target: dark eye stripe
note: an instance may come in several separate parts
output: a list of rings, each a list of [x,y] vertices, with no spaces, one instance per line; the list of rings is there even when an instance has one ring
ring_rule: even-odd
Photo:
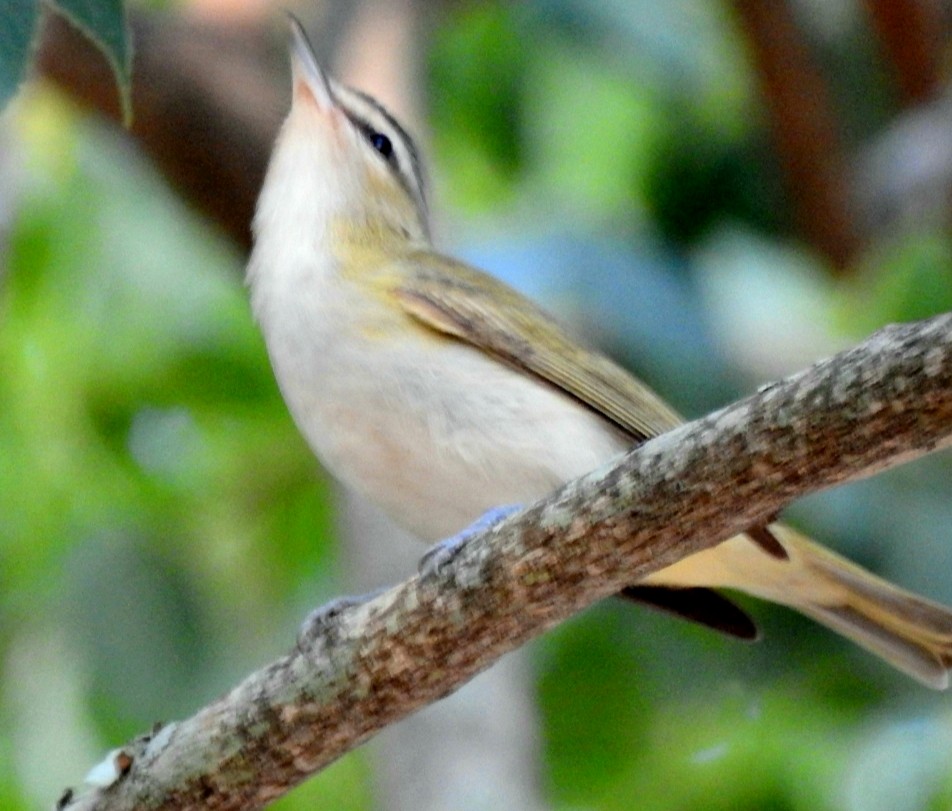
[[[373,109],[378,112],[392,131],[396,138],[392,139],[352,111],[342,105],[345,114],[350,122],[358,129],[361,134],[381,155],[394,172],[398,181],[411,196],[418,200],[425,214],[427,207],[418,155],[411,138],[402,127],[380,104],[370,97],[353,91]],[[400,141],[405,147],[410,164],[409,171],[403,167],[395,145],[395,141]],[[389,146],[382,150],[373,142],[378,135],[385,138]]]
[[[414,186],[416,187],[421,205],[426,209],[425,193],[420,160],[416,147],[412,138],[397,120],[374,98],[356,90],[352,90],[353,93],[381,116],[394,136],[394,141],[398,140],[405,145],[410,164],[408,174],[412,177]],[[404,181],[405,185],[409,186],[410,182]]]

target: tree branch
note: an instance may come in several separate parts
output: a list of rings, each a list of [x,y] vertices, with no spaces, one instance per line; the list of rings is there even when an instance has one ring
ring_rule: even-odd
[[[382,727],[451,692],[507,652],[640,577],[768,518],[801,495],[878,472],[952,443],[952,313],[926,321],[884,328],[860,345],[739,402],[642,445],[611,466],[570,483],[543,501],[471,539],[447,568],[428,578],[413,577],[372,600],[330,611],[306,625],[296,648],[193,716],[129,744],[115,759],[120,779],[67,805],[72,809],[257,809],[366,740]]]
[[[901,98],[907,107],[928,101],[937,95],[943,82],[943,55],[947,42],[947,27],[943,19],[945,13],[937,0],[864,0],[871,24],[878,37],[883,54],[892,70]]]
[[[761,2],[757,0],[733,0],[733,7],[745,34],[771,128],[775,150],[799,226],[805,238],[841,271],[849,267],[861,245],[851,205],[847,160],[840,135],[836,112],[830,99],[826,82],[796,22],[789,2]]]

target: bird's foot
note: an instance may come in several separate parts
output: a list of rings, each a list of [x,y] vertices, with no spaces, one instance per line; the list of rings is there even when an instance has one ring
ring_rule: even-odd
[[[473,523],[454,535],[439,542],[428,549],[421,558],[418,567],[419,574],[423,579],[436,575],[444,568],[453,561],[468,540],[473,536],[495,525],[510,515],[522,509],[522,505],[509,505],[501,507],[493,508],[482,515]]]
[[[366,602],[381,594],[385,589],[381,588],[361,595],[348,595],[335,598],[311,611],[302,623],[297,634],[297,646],[302,650],[306,649],[316,638],[324,635],[334,624],[337,617],[348,609]]]

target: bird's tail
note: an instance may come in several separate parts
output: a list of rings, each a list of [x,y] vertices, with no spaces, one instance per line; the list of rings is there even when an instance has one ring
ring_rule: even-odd
[[[651,576],[648,581],[659,585],[721,587],[734,588],[795,609],[848,638],[929,687],[942,690],[949,686],[949,671],[952,666],[952,610],[905,591],[826,549],[786,526],[773,523],[771,531],[788,551],[789,560],[770,557],[742,535],[687,558]]]

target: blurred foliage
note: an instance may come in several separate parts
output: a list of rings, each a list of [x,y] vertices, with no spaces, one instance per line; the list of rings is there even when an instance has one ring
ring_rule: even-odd
[[[770,154],[765,143],[751,140],[739,142],[722,138],[716,132],[691,122],[691,113],[687,110],[677,123],[671,121],[664,137],[660,138],[648,176],[646,196],[651,202],[652,217],[662,235],[676,244],[695,244],[725,218],[741,220],[768,234],[778,234],[790,228],[776,171],[764,171],[772,166]]]
[[[79,657],[88,691],[86,726],[104,742],[125,739],[160,719],[185,713],[285,647],[303,607],[335,593],[329,508],[312,460],[284,410],[241,286],[241,261],[175,200],[142,162],[111,134],[91,127],[48,97],[37,98],[20,120],[30,145],[30,185],[24,191],[8,245],[0,327],[0,553],[0,631],[5,647],[58,626],[65,631],[69,657]],[[354,779],[354,765],[333,771],[345,783]]]
[[[843,302],[843,320],[848,327],[862,331],[872,330],[886,323],[920,319],[939,312],[952,310],[952,243],[947,232],[922,232],[917,229],[898,236],[875,250],[850,285]],[[861,302],[864,306],[856,307],[856,302]]]
[[[127,26],[124,0],[50,0],[48,5],[65,16],[96,44],[108,62],[115,77],[126,120],[131,119],[131,78],[132,46]],[[4,107],[16,91],[28,72],[30,60],[36,47],[35,39],[38,35],[41,5],[39,0],[6,0],[0,18],[0,110]]]
[[[41,808],[115,741],[192,710],[286,647],[304,610],[341,591],[327,486],[281,403],[241,285],[241,258],[179,203],[121,137],[86,120],[36,88],[16,109],[18,198],[0,281],[0,808]],[[768,158],[738,32],[721,4],[691,0],[675,2],[458,3],[432,33],[427,59],[438,187],[466,220],[453,224],[457,248],[539,297],[626,359],[688,414],[699,413],[761,381],[794,369],[891,320],[920,317],[952,306],[952,244],[946,231],[884,235],[851,280],[835,285],[819,258],[786,235],[785,197]],[[602,605],[553,632],[536,649],[549,798],[554,808],[911,811],[952,808],[952,773],[947,762],[952,724],[942,701],[800,617],[748,601],[768,630],[763,644],[747,647],[623,605]],[[946,455],[807,501],[793,511],[831,543],[902,583],[952,603],[951,464]],[[278,803],[275,808],[369,809],[371,777],[359,751]]]
[[[518,21],[519,9],[494,4],[472,5],[464,25],[448,27],[435,41],[428,54],[432,86],[449,90],[434,107],[433,129],[437,140],[446,134],[452,147],[445,150],[448,161],[454,161],[447,169],[473,190],[469,193],[476,199],[498,196],[509,189],[516,171],[525,159],[521,119],[521,80],[524,70],[523,30]]]
[[[0,109],[4,106],[15,93],[25,77],[28,68],[32,44],[40,14],[39,3],[34,0],[12,0],[4,7],[4,14],[0,16]]]

